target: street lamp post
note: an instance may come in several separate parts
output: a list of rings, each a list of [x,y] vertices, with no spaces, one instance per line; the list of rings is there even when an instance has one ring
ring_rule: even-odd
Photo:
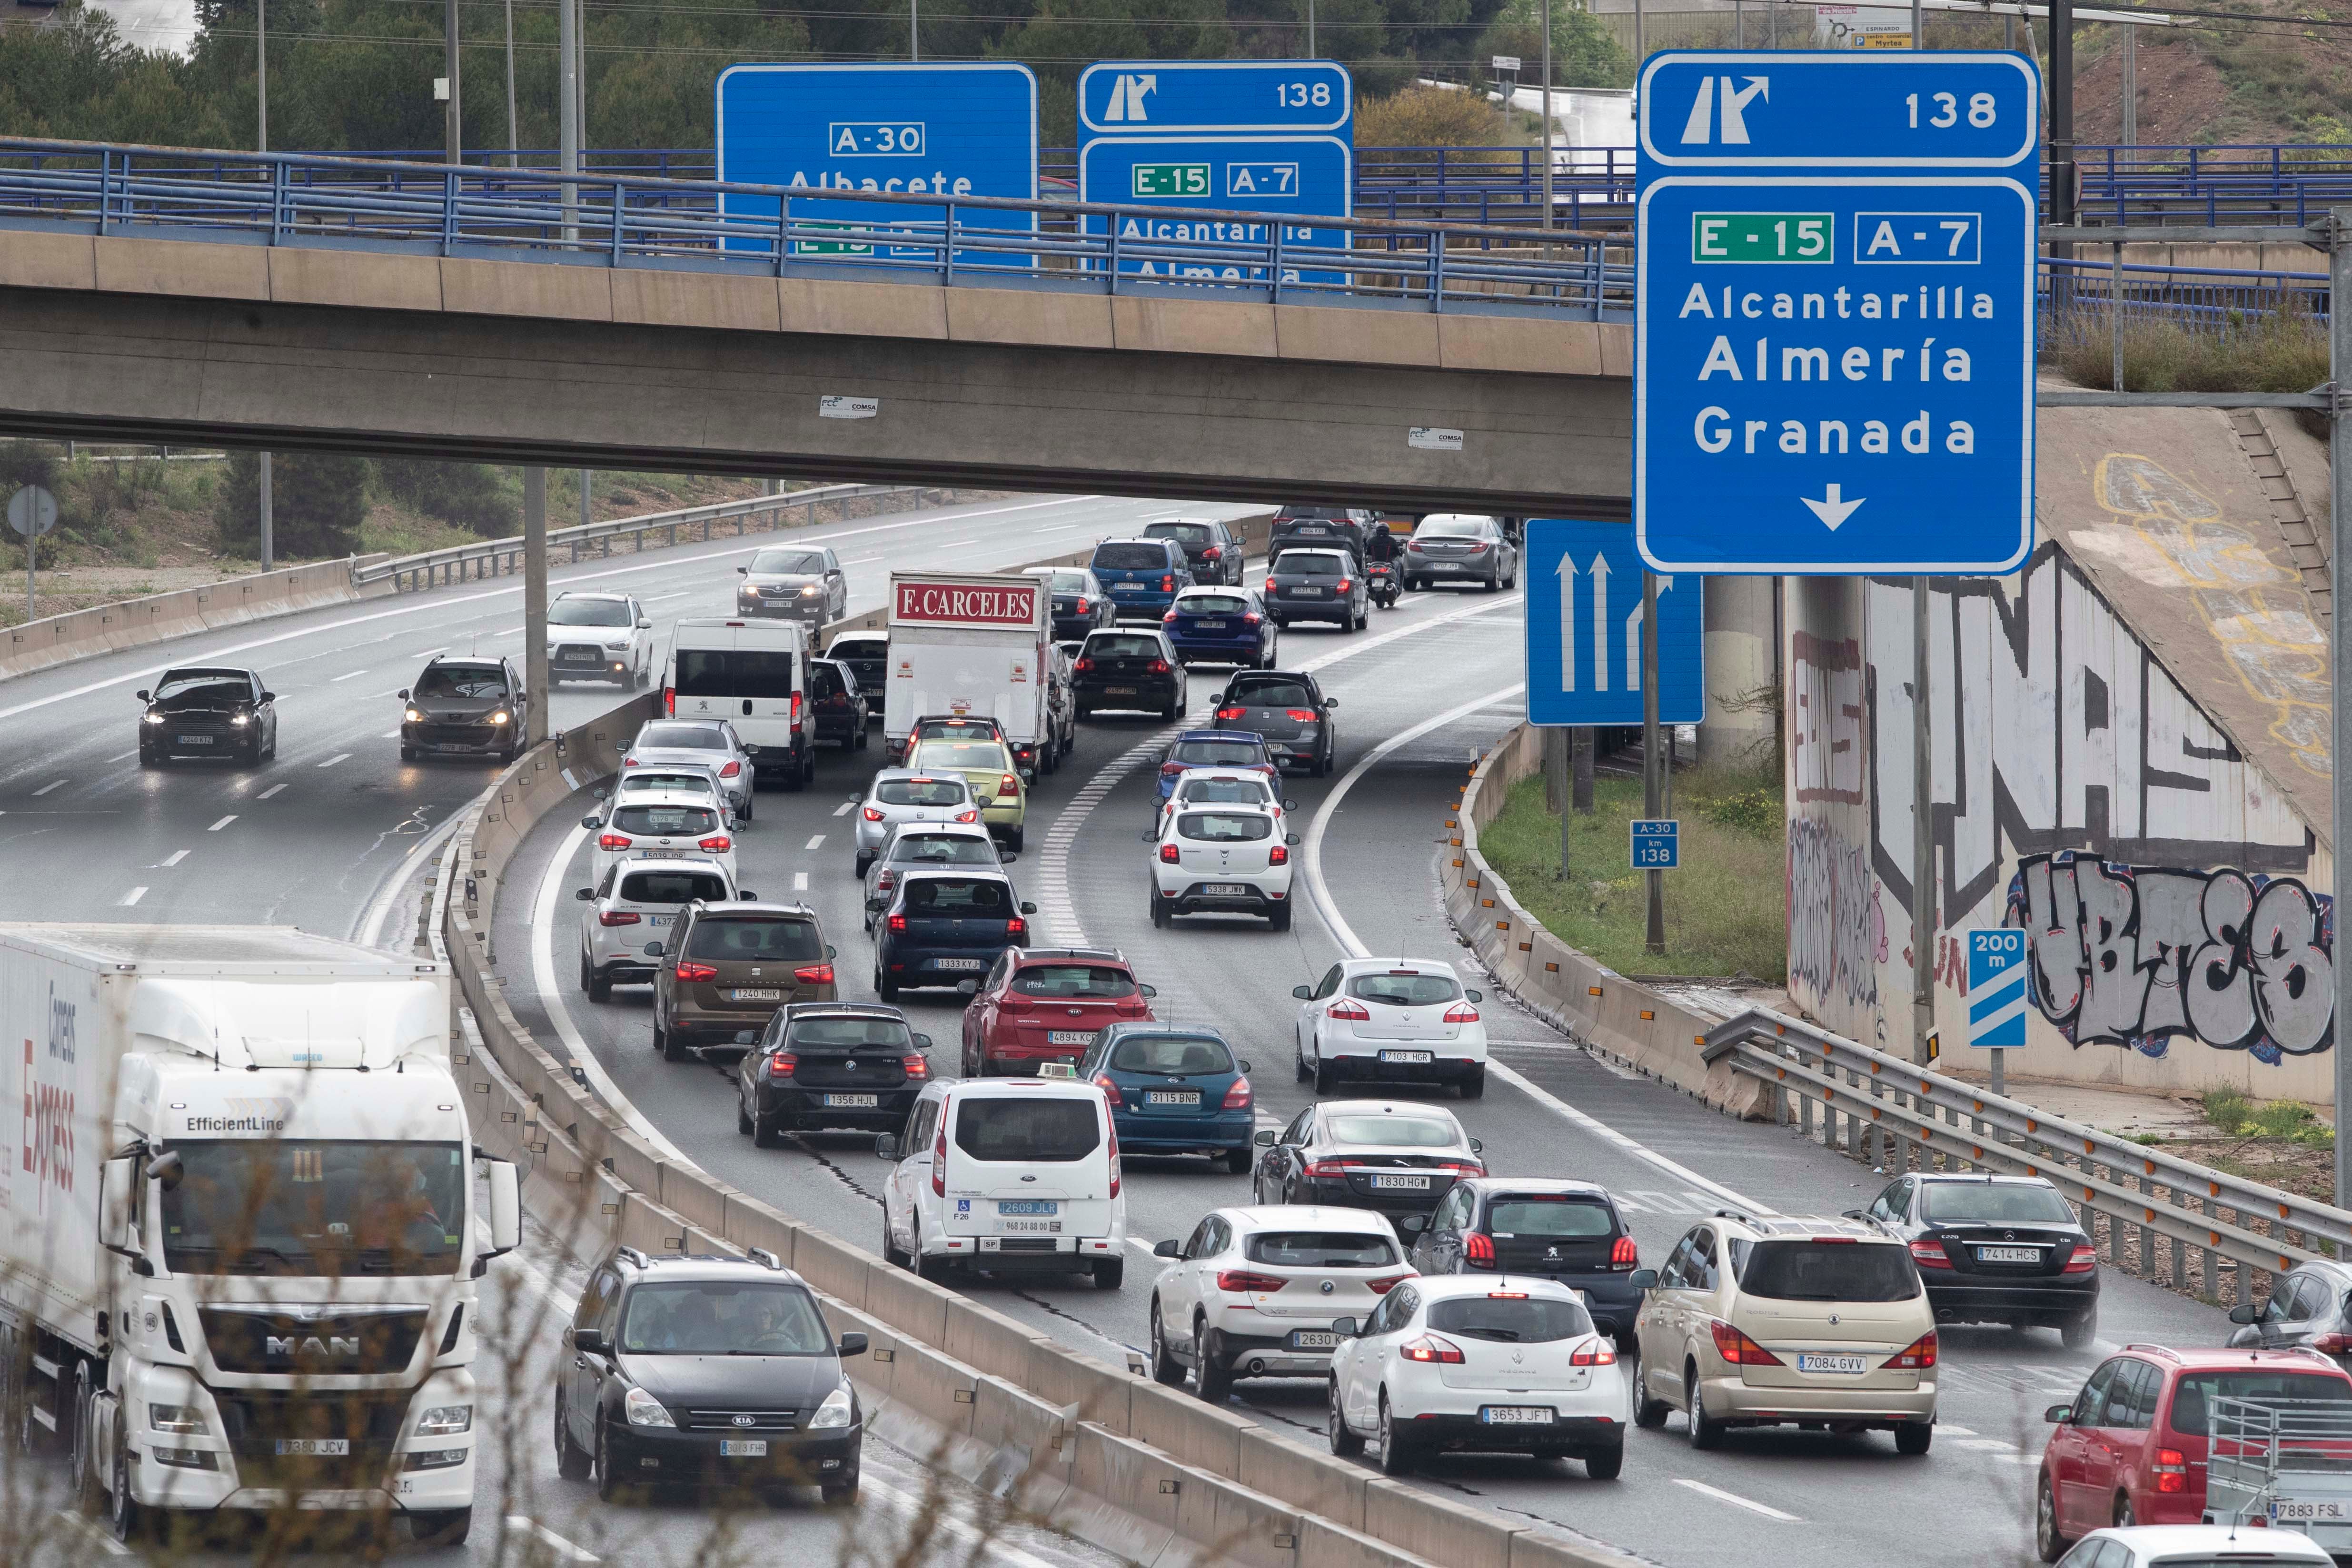
[[[258,458],[258,523],[260,568],[266,572],[274,569],[273,454],[265,450]],[[266,153],[268,150],[267,103],[268,96],[266,32],[266,0],[257,0],[257,151]]]

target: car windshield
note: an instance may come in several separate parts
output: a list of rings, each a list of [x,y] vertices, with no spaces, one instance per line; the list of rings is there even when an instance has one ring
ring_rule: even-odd
[[[2247,1369],[2241,1371],[2183,1372],[2177,1380],[2168,1423],[2173,1430],[2188,1436],[2209,1436],[2213,1402],[2221,1398],[2273,1405],[2297,1404],[2352,1405],[2352,1381],[2323,1373]]]
[[[647,1281],[631,1293],[620,1331],[619,1349],[631,1354],[729,1355],[824,1355],[834,1349],[824,1321],[805,1288],[765,1281]]]
[[[612,815],[611,828],[617,833],[657,837],[690,837],[714,833],[719,827],[716,813],[709,808],[670,805],[619,805]]]
[[[1277,514],[1276,522],[1336,522],[1344,520],[1346,513],[1339,509],[1327,507],[1309,506],[1284,509]]]
[[[982,1161],[1032,1163],[1067,1163],[1093,1152],[1101,1143],[1100,1118],[1094,1100],[1031,1097],[1024,1095],[964,1099],[956,1107],[954,1138],[956,1147],[970,1157]]]
[[[1595,1197],[1543,1194],[1497,1194],[1489,1203],[1486,1229],[1493,1236],[1591,1238],[1613,1237],[1617,1228],[1613,1215],[1606,1204]]]
[[[1257,813],[1187,812],[1178,817],[1177,829],[1180,837],[1197,841],[1217,843],[1234,843],[1262,840],[1272,837],[1273,826],[1269,817]]]
[[[1045,574],[1049,581],[1049,592],[1060,594],[1083,594],[1088,590],[1087,574],[1081,571],[1055,571]]]
[[[315,1140],[278,1136],[213,1141],[173,1141],[184,1173],[179,1184],[161,1191],[165,1266],[175,1273],[309,1276],[453,1274],[461,1255],[470,1177],[463,1149],[457,1143]],[[247,1100],[247,1110],[288,1105],[286,1101]],[[190,1115],[192,1131],[221,1118]]]
[[[1766,1239],[1733,1248],[1740,1289],[1748,1295],[1766,1299],[1790,1300],[1875,1302],[1915,1300],[1922,1289],[1909,1252],[1900,1246],[1838,1240]]]
[[[1179,741],[1171,747],[1167,760],[1189,766],[1253,766],[1265,761],[1264,746],[1254,739],[1250,741]]]
[[[1425,520],[1417,531],[1417,536],[1423,538],[1469,538],[1485,537],[1494,531],[1493,520],[1483,517],[1433,517]]]
[[[1428,1326],[1433,1330],[1488,1342],[1513,1343],[1553,1342],[1592,1333],[1592,1322],[1585,1308],[1574,1301],[1498,1291],[1483,1296],[1455,1297],[1436,1300],[1429,1307]]]
[[[993,741],[930,740],[920,742],[909,761],[916,766],[928,769],[943,769],[1010,772],[1010,763],[1001,743]]]
[[[610,599],[563,597],[556,600],[548,608],[548,622],[551,625],[610,627],[628,627],[635,625],[626,601]]]
[[[961,776],[884,779],[876,785],[876,799],[881,805],[908,806],[941,806],[963,804],[969,797],[968,786]]]
[[[1226,616],[1244,613],[1252,607],[1247,600],[1237,595],[1192,595],[1180,599],[1177,607],[1183,614],[1207,616]]]
[[[815,924],[801,920],[738,916],[716,916],[696,921],[689,938],[686,956],[699,960],[804,963],[822,961],[826,955]]]
[[[413,693],[417,699],[502,699],[508,690],[503,674],[498,668],[436,665],[428,668],[420,678]]]
[[[794,692],[794,657],[790,651],[751,648],[720,649],[680,648],[676,651],[676,693],[688,695],[778,700],[789,700]]]
[[[1353,567],[1348,557],[1333,552],[1318,550],[1292,550],[1284,552],[1273,570],[1278,575],[1318,577],[1338,577],[1349,574]]]
[[[715,871],[656,870],[632,872],[622,879],[618,897],[625,901],[646,904],[682,905],[697,900],[718,901],[729,899],[731,895],[722,876]]]
[[[2054,1189],[2042,1184],[1969,1183],[1927,1183],[1923,1186],[1924,1218],[1936,1223],[2031,1224],[2071,1226],[2077,1222],[2074,1210]]]
[[[815,551],[790,549],[765,549],[756,552],[750,566],[751,573],[764,574],[815,574],[824,571],[823,555]]]
[[[634,749],[686,749],[724,751],[729,749],[725,735],[716,725],[698,723],[656,722],[643,725],[634,743]]]
[[[1210,540],[1210,530],[1206,524],[1180,522],[1165,522],[1148,525],[1144,531],[1148,536],[1174,539],[1189,546],[1205,545]]]
[[[221,669],[189,669],[168,671],[154,689],[154,700],[159,701],[196,693],[215,696],[245,697],[250,694],[251,679],[246,671]]]
[[[1082,651],[1082,656],[1091,658],[1157,658],[1162,656],[1162,647],[1156,638],[1143,635],[1104,635],[1090,638]]]
[[[1451,1122],[1419,1117],[1381,1114],[1341,1114],[1329,1117],[1325,1123],[1328,1142],[1344,1144],[1396,1146],[1423,1148],[1452,1148],[1459,1146],[1460,1136]]]
[[[1257,1233],[1244,1239],[1244,1257],[1250,1261],[1262,1264],[1312,1268],[1380,1268],[1392,1266],[1398,1261],[1398,1250],[1391,1239],[1379,1234],[1330,1231],[1286,1231]]]
[[[1227,1045],[1213,1037],[1147,1034],[1120,1038],[1111,1053],[1108,1066],[1116,1071],[1166,1076],[1207,1076],[1234,1071],[1234,1058]]]
[[[1186,802],[1211,803],[1244,803],[1265,804],[1272,800],[1271,787],[1262,779],[1212,778],[1182,781],[1179,787],[1180,797]]]
[[[915,740],[945,739],[999,738],[1001,732],[996,723],[990,720],[958,718],[930,718],[917,721],[912,733]]]
[[[1353,976],[1349,982],[1348,994],[1354,997],[1377,1004],[1402,1006],[1431,1005],[1454,1000],[1463,994],[1459,984],[1450,974],[1397,971]]]
[[[989,879],[940,878],[928,877],[909,881],[905,891],[905,908],[913,912],[943,916],[1002,919],[1012,913],[1010,890],[1003,882]]]
[[[654,790],[678,789],[702,795],[714,795],[718,786],[710,774],[655,771],[625,773],[620,783],[621,791],[631,793],[642,793]]]
[[[789,1026],[785,1043],[791,1047],[878,1047],[912,1050],[911,1033],[903,1020],[879,1016],[833,1016],[795,1019]]]
[[[929,834],[901,836],[896,842],[889,858],[894,862],[924,865],[953,864],[971,865],[996,865],[999,859],[990,839],[977,836]]]
[[[1107,543],[1097,547],[1091,563],[1096,571],[1165,570],[1170,565],[1165,545],[1148,543]]]
[[[1122,998],[1136,994],[1136,983],[1125,970],[1112,965],[1075,963],[1046,963],[1024,965],[1013,973],[1011,983],[1013,989],[1027,996],[1108,999]]]
[[[1302,683],[1289,679],[1235,681],[1228,695],[1234,706],[1309,710],[1315,706],[1315,699]]]

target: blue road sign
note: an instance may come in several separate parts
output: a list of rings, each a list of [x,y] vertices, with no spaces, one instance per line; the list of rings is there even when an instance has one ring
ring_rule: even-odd
[[[2028,996],[2024,931],[2017,928],[1968,929],[1968,1046],[1985,1048],[2022,1048],[2025,1044],[2025,1020]]]
[[[1081,135],[1163,133],[1173,131],[1232,133],[1350,133],[1352,126],[1352,82],[1347,68],[1334,61],[1201,61],[1148,60],[1099,62],[1081,72],[1077,89]]]
[[[1654,55],[1640,89],[1634,512],[1641,555],[1662,573],[2002,573],[2032,550],[2039,77],[2024,56],[1959,51],[1816,54],[1716,51]]]
[[[1632,868],[1638,870],[1678,868],[1679,860],[1679,821],[1673,819],[1634,819],[1630,824],[1630,856]]]
[[[1537,725],[1628,725],[1643,723],[1643,563],[1636,552],[1632,530],[1625,524],[1534,518],[1526,523],[1522,572],[1528,586],[1526,647],[1529,720]],[[1663,722],[1696,723],[1705,718],[1703,580],[1688,575],[1660,577],[1658,595],[1660,716]]]
[[[718,175],[721,181],[880,192],[1034,198],[1037,196],[1036,81],[1027,68],[1009,61],[974,64],[739,65],[721,72],[717,84]],[[898,228],[937,234],[945,208],[794,197],[791,216],[795,223],[839,223],[848,233],[840,240],[796,237],[793,258],[817,262],[831,257],[935,260],[936,245],[892,245],[874,230]],[[959,209],[962,226],[1034,232],[1034,213]],[[776,217],[777,200],[729,195],[722,210],[731,219]],[[1035,261],[959,247],[957,266],[1029,267]],[[730,246],[759,249],[757,240],[738,237]]]

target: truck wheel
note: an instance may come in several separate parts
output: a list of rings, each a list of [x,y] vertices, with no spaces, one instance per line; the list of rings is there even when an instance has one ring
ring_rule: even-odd
[[[469,1533],[473,1510],[468,1507],[455,1510],[414,1511],[407,1515],[412,1539],[421,1544],[448,1547],[465,1544]]]
[[[112,1488],[108,1514],[108,1522],[110,1531],[118,1542],[128,1542],[145,1537],[151,1532],[150,1512],[132,1499],[130,1479],[126,1436],[119,1431],[116,1438],[112,1466]]]

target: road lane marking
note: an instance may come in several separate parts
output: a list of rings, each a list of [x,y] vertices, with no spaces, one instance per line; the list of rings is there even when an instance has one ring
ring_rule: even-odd
[[[961,548],[982,542],[981,537],[976,536],[969,539],[947,542],[940,548],[952,549]]]
[[[810,837],[805,846],[805,849],[812,851],[818,849],[823,844],[826,836],[823,834],[817,834]]]
[[[359,670],[351,671],[340,676],[331,678],[329,683],[336,683],[358,678],[368,673],[367,669],[363,668]]]
[[[832,815],[836,817],[845,816],[852,810],[857,803],[853,801],[845,801],[835,808]]]
[[[131,758],[139,754],[135,748],[134,750],[104,759],[106,763],[110,764]]]
[[[59,778],[38,789],[32,792],[35,797],[43,796],[60,787],[68,781],[64,778]]]
[[[425,650],[411,655],[411,658],[429,658],[447,651],[446,645]]]
[[[379,735],[378,739],[391,740],[399,738],[401,731],[398,727],[392,731],[383,732]]]
[[[1686,1478],[1671,1478],[1675,1484],[1705,1496],[1779,1521],[1789,1522],[1803,1522],[1799,1517],[1731,1492]]]
[[[352,753],[345,752],[337,754],[317,764],[318,767],[322,769],[334,766],[344,761],[348,760]]]
[[[165,868],[176,866],[192,852],[184,847],[174,852],[159,863],[157,868]]]
[[[639,603],[644,604],[657,603],[679,597],[690,596],[700,590],[688,589],[656,595],[640,596]]]
[[[602,1563],[602,1558],[570,1542],[545,1525],[522,1515],[509,1515],[506,1521],[510,1528],[530,1535],[563,1557],[575,1563],[587,1564]]]
[[[419,855],[429,860],[467,815],[462,810],[447,818],[430,833],[413,842],[403,854],[402,860],[372,906],[356,939],[364,946],[377,946],[383,929],[395,906],[399,894],[408,879],[409,868],[419,863]]]
[[[266,800],[274,796],[286,788],[287,784],[283,783],[279,783],[260,793],[256,798],[261,800]]]
[[[131,888],[118,902],[120,907],[130,907],[137,904],[148,889],[144,885]]]
[[[224,816],[209,826],[207,831],[215,833],[220,831],[237,819],[236,813]]]
[[[810,886],[809,872],[800,871],[793,874],[793,891],[806,891]]]

